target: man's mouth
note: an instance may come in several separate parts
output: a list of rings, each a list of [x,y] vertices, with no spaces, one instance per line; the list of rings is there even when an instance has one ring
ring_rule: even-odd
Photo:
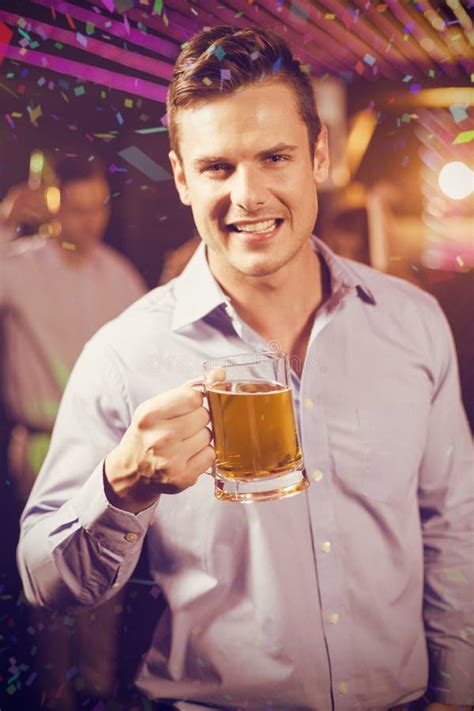
[[[227,227],[228,230],[233,232],[251,234],[262,234],[270,232],[280,225],[284,221],[280,218],[261,220],[257,222],[248,222],[230,223]]]

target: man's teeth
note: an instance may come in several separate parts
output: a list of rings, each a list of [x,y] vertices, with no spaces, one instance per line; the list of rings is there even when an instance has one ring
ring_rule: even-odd
[[[265,220],[267,221],[256,222],[258,223],[249,224],[235,225],[235,228],[238,232],[255,233],[267,232],[268,231],[276,226],[276,220]]]

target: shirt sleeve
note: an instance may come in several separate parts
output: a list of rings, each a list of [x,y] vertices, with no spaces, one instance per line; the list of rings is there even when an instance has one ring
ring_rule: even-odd
[[[470,705],[474,703],[474,627],[473,614],[474,566],[473,562],[474,540],[474,471],[472,439],[460,398],[457,362],[450,330],[442,311],[436,307],[431,316],[431,344],[437,375],[428,426],[426,445],[420,473],[419,488],[419,502],[423,536],[425,571],[424,618],[430,663],[429,695],[430,700],[448,704]]]
[[[111,350],[98,347],[91,342],[82,353],[72,373],[65,391],[56,422],[49,451],[21,518],[21,530],[17,559],[26,597],[34,605],[59,609],[100,603],[117,593],[133,572],[141,550],[148,526],[154,515],[154,506],[137,515],[115,508],[106,498],[103,479],[103,460],[120,439],[131,418],[126,389],[118,369],[114,365]]]

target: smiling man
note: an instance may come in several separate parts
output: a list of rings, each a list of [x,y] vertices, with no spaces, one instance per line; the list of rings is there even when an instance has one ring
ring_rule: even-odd
[[[428,692],[417,708],[448,709],[472,703],[471,591],[472,587],[472,445],[460,401],[455,356],[448,329],[435,300],[410,285],[338,257],[311,235],[317,214],[317,188],[328,170],[327,135],[318,118],[311,85],[283,41],[267,30],[222,27],[202,32],[190,40],[177,61],[168,96],[171,165],[181,201],[191,207],[202,243],[182,275],[149,294],[89,342],[68,384],[48,457],[24,513],[18,557],[27,597],[33,604],[57,607],[94,605],[113,596],[128,580],[146,540],[151,573],[166,606],[137,676],[137,685],[157,708],[276,709],[338,711],[402,709]],[[222,503],[213,497],[213,479],[202,475],[215,461],[202,394],[191,386],[205,360],[270,348],[288,352],[304,460],[312,486],[294,498],[242,506]]]

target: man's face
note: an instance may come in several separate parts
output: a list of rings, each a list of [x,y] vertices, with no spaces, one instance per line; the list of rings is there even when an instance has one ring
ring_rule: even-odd
[[[107,226],[110,212],[108,201],[110,194],[108,185],[104,179],[99,176],[90,178],[72,181],[66,184],[61,191],[61,205],[58,215],[62,227],[61,240],[75,244],[77,250],[85,252],[96,244],[102,237]]]
[[[191,206],[197,230],[207,245],[210,265],[216,277],[231,272],[255,277],[269,276],[291,262],[309,240],[317,215],[316,184],[325,180],[328,165],[326,132],[324,127],[317,144],[314,159],[310,150],[307,128],[298,111],[293,89],[283,82],[254,84],[233,95],[226,95],[209,100],[198,106],[182,110],[179,119],[179,144],[182,162],[172,150],[170,156],[177,188],[182,202]]]

